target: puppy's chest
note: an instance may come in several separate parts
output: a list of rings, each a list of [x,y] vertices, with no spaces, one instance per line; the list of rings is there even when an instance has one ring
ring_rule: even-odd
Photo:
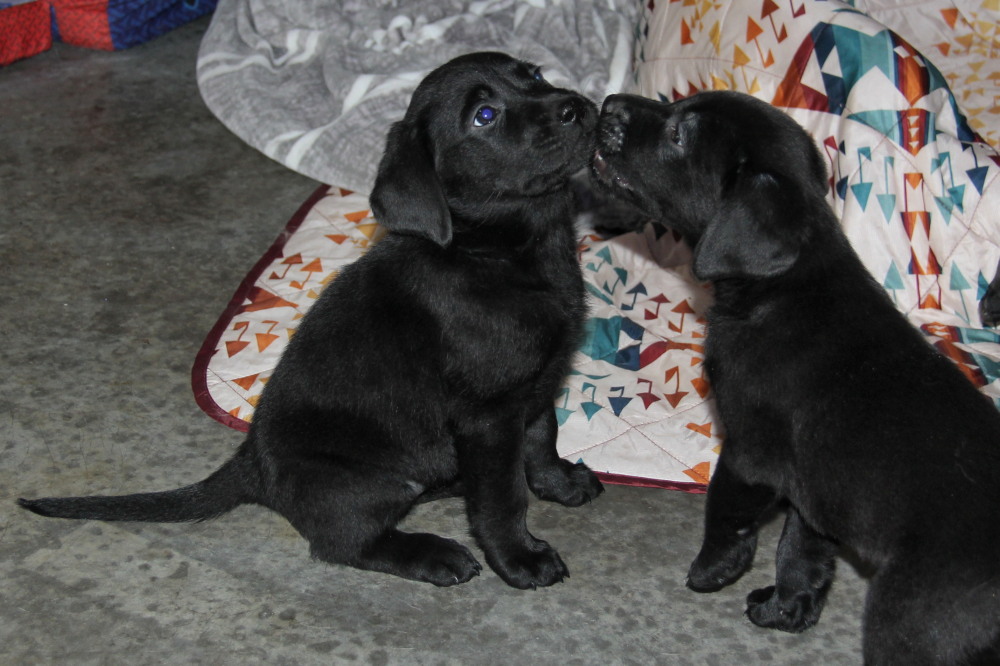
[[[750,480],[779,486],[785,467],[795,458],[789,446],[792,425],[784,405],[788,394],[795,392],[795,380],[786,373],[786,364],[781,355],[787,348],[751,322],[711,321],[708,326],[705,364],[715,395],[720,417],[727,435],[724,446],[727,450],[727,458]]]
[[[518,385],[543,380],[550,374],[557,374],[575,347],[585,312],[584,289],[578,266],[567,266],[567,274],[555,281],[513,278],[505,280],[493,279],[466,283],[456,299],[457,310],[448,319],[451,325],[444,335],[445,353],[449,377],[462,384],[474,383],[494,386],[500,390],[508,390]]]
[[[729,393],[766,392],[779,388],[774,386],[775,375],[780,374],[780,345],[770,342],[772,334],[763,327],[747,321],[734,321],[719,317],[710,317],[707,334],[705,363],[711,383],[717,392]]]
[[[483,342],[488,342],[497,353],[505,353],[515,348],[524,354],[548,355],[554,344],[558,346],[566,335],[581,326],[584,299],[582,289],[568,288],[564,285],[518,286],[509,284],[497,289],[482,288],[477,298],[464,301],[470,305],[461,320],[461,326]]]

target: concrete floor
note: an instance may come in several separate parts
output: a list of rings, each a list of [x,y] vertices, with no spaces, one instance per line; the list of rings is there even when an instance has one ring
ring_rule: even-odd
[[[2,362],[0,395],[0,664],[490,663],[579,664],[859,664],[860,616],[866,583],[843,561],[821,624],[800,636],[754,628],[742,615],[745,594],[770,582],[778,525],[767,526],[756,565],[737,585],[713,595],[698,595],[684,588],[685,572],[700,539],[704,495],[618,486],[580,510],[535,502],[528,521],[534,532],[558,547],[573,577],[555,588],[526,592],[508,588],[492,572],[448,590],[310,561],[305,543],[283,520],[261,509],[246,507],[213,522],[194,525],[111,524],[43,519],[15,507],[17,496],[112,493],[171,488],[200,478],[229,456],[242,437],[205,416],[193,401],[188,375],[197,350],[242,277],[317,184],[282,167],[245,145],[209,114],[199,96],[193,74],[197,49],[207,18],[121,54],[62,46],[0,71],[0,247]],[[458,499],[420,506],[407,524],[471,542]]]

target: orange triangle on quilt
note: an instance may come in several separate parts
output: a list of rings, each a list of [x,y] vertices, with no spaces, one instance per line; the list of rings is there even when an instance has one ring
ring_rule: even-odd
[[[228,356],[231,357],[235,355],[241,351],[249,345],[249,342],[240,340],[233,341],[226,341],[225,344]]]
[[[919,172],[914,172],[910,173],[905,173],[904,178],[909,186],[914,189],[915,189],[921,185],[923,180],[923,174]]]
[[[231,380],[233,384],[236,384],[248,392],[258,377],[260,373],[256,373],[251,375]],[[238,410],[233,410],[238,412]],[[237,414],[232,414],[235,416]]]
[[[278,335],[270,333],[257,333],[255,335],[259,352],[265,351],[273,342],[279,338]]]
[[[920,309],[941,309],[941,307],[937,300],[934,296],[929,294],[923,300],[920,305]]]
[[[958,8],[950,7],[952,8],[941,9],[940,12],[943,18],[950,28],[954,29],[959,13]]]
[[[367,224],[359,224],[357,228],[363,234],[369,239],[373,239],[374,236],[379,227],[377,223],[369,223]]]
[[[679,403],[689,392],[683,391],[677,391],[679,392],[668,394],[664,394],[664,397],[673,408],[676,408]]]
[[[682,19],[680,28],[681,34],[680,42],[682,45],[691,44],[695,43],[691,36],[691,32],[686,20]]]
[[[709,422],[704,424],[688,423],[686,427],[691,430],[709,438],[712,436],[712,424],[713,423]]]
[[[252,287],[248,296],[249,303],[242,305],[238,312],[253,312],[272,308],[283,307],[299,307],[294,303],[286,300],[259,287]]]
[[[710,390],[710,385],[708,381],[699,377],[691,380],[691,384],[701,398],[705,398]]]
[[[708,483],[710,479],[710,462],[702,462],[697,464],[692,468],[683,471],[684,473],[698,483]]]

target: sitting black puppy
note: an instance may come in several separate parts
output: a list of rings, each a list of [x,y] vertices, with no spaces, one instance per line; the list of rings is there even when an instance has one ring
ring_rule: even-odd
[[[751,565],[760,517],[779,500],[789,508],[777,555],[776,585],[750,594],[747,615],[757,625],[801,632],[817,621],[833,575],[838,544],[845,545],[874,567],[864,618],[864,655],[869,664],[1000,663],[1000,414],[947,359],[937,353],[902,316],[853,251],[825,199],[828,183],[823,159],[809,135],[786,114],[745,94],[711,91],[669,105],[631,96],[611,96],[603,106],[593,167],[599,182],[681,232],[694,249],[693,272],[714,285],[715,302],[708,317],[706,363],[727,437],[709,486],[703,545],[688,574],[689,588],[710,592],[733,582]]]
[[[333,281],[307,314],[267,384],[245,442],[228,462],[204,481],[177,490],[124,496],[20,500],[20,505],[45,516],[101,520],[194,521],[218,516],[242,504],[255,502],[281,514],[309,541],[314,558],[446,586],[470,580],[482,568],[466,547],[437,535],[401,532],[395,527],[415,502],[458,492],[464,495],[472,530],[491,567],[509,584],[520,589],[551,585],[569,574],[555,550],[529,533],[525,521],[529,488],[539,497],[575,507],[598,496],[603,488],[590,469],[557,457],[554,400],[580,333],[586,305],[571,212],[570,175],[586,166],[592,149],[597,110],[584,96],[548,85],[535,67],[495,52],[459,57],[429,74],[416,90],[404,119],[392,126],[370,200],[376,218],[390,233]]]

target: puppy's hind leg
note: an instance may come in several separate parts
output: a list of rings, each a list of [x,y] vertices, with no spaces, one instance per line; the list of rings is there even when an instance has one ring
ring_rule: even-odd
[[[819,534],[805,523],[797,510],[790,506],[777,550],[776,585],[753,591],[747,598],[747,616],[755,625],[796,633],[806,630],[818,621],[835,571],[835,557],[838,547],[836,543]]]
[[[326,562],[386,573],[439,586],[449,586],[466,582],[480,573],[481,566],[469,549],[453,540],[427,533],[407,533],[396,528],[396,524],[406,515],[423,489],[415,483],[368,469],[358,474],[332,465],[320,471],[314,463],[307,478],[297,478],[294,498],[282,512],[309,542],[312,557]]]
[[[594,499],[604,491],[603,486],[594,473],[583,463],[573,463],[558,456],[556,444],[558,426],[554,408],[543,409],[540,416],[526,428],[525,435],[524,465],[528,486],[539,499],[557,502],[566,506],[579,506]]]
[[[705,532],[701,549],[688,571],[687,586],[697,592],[714,592],[738,579],[751,565],[756,549],[758,522],[763,514],[774,505],[776,498],[774,490],[762,485],[750,485],[735,476],[726,462],[726,456],[723,450],[709,485],[705,521]]]

